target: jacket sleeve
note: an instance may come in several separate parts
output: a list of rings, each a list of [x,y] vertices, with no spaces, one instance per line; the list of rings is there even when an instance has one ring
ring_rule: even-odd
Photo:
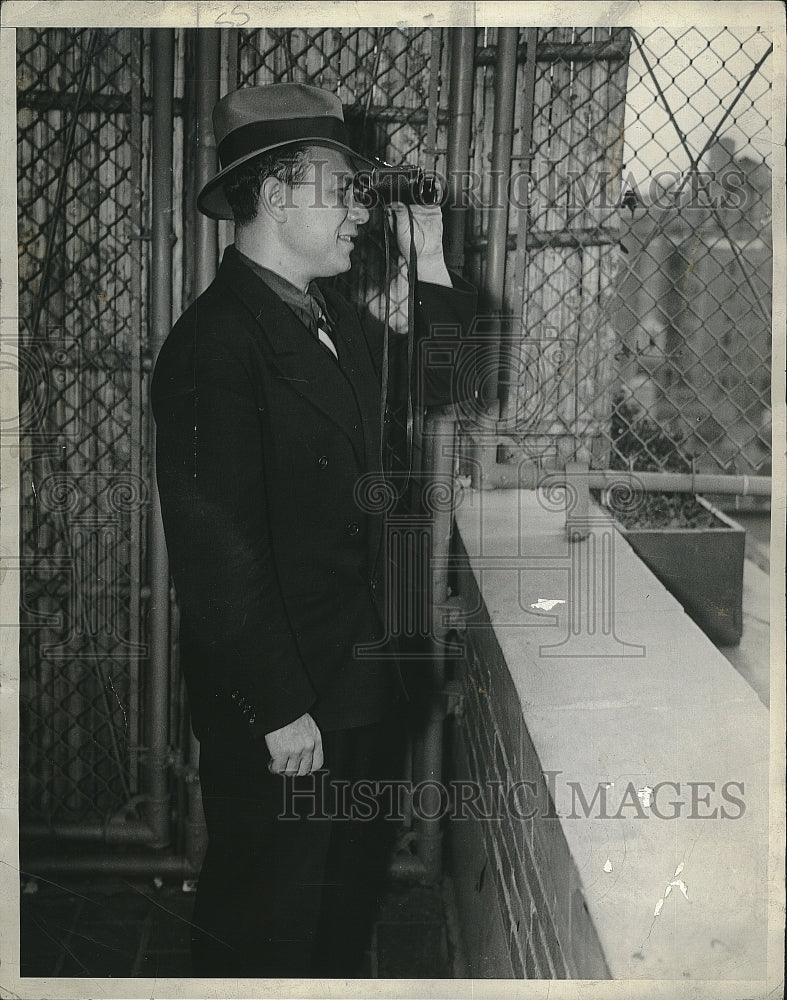
[[[475,288],[455,273],[450,272],[453,288],[418,281],[415,290],[415,335],[418,360],[418,400],[424,406],[441,406],[463,403],[475,397],[478,380],[478,346],[473,339],[477,297]]]
[[[164,345],[153,380],[153,403],[157,429],[156,469],[166,540],[183,622],[193,648],[193,690],[222,716],[244,721],[255,739],[287,724],[309,710],[316,697],[297,647],[277,580],[267,509],[263,444],[259,410],[246,365],[228,349],[220,336],[182,337],[181,347]]]
[[[473,339],[477,297],[475,288],[451,271],[452,288],[418,281],[415,290],[415,337],[413,367],[414,371],[413,388],[420,403],[426,406],[440,406],[464,402],[475,397],[478,380],[477,367],[477,346]],[[407,394],[407,338],[405,334],[391,331],[389,335],[389,373],[392,405],[402,404]],[[378,376],[382,369],[384,327],[381,321],[367,314],[362,319]]]

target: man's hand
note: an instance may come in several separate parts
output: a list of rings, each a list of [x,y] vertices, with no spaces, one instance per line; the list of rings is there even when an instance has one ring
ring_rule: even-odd
[[[439,206],[426,206],[410,205],[413,219],[414,241],[416,254],[419,280],[450,287],[452,283],[444,260],[442,243],[443,227],[442,213]],[[409,261],[410,247],[410,223],[407,208],[398,202],[389,207],[388,216],[391,225],[395,232],[399,249],[405,261]]]
[[[271,773],[289,776],[303,776],[321,768],[324,761],[320,730],[310,715],[306,713],[291,723],[279,729],[266,734],[265,739],[272,758],[268,766]]]

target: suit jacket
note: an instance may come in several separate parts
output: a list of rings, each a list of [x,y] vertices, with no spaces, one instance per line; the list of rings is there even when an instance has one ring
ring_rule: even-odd
[[[180,318],[159,353],[152,382],[152,400],[157,429],[157,479],[170,564],[181,611],[181,655],[195,734],[242,731],[257,739],[310,711],[322,729],[350,727],[377,720],[397,694],[397,670],[389,658],[359,659],[352,654],[356,643],[375,644],[383,635],[381,544],[382,517],[359,504],[354,491],[360,476],[379,469],[380,337],[362,326],[353,307],[326,288],[341,366],[230,246],[213,283]],[[423,283],[417,287],[418,327],[421,333],[435,323],[469,327],[476,298],[470,286],[448,289]],[[445,372],[433,378],[426,402],[449,402]]]

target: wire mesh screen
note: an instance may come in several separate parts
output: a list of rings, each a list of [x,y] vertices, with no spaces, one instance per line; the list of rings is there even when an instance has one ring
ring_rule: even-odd
[[[22,489],[21,777],[20,796],[22,820],[68,823],[100,821],[127,804],[136,791],[141,689],[140,581],[147,493],[146,455],[142,437],[143,284],[145,277],[143,146],[148,137],[142,114],[142,41],[139,31],[18,30],[18,195]]]
[[[743,474],[770,473],[771,295],[772,287],[770,81],[771,42],[756,26],[744,31],[727,28],[710,36],[695,27],[675,38],[663,28],[633,40],[626,128],[626,177],[619,271],[614,317],[618,337],[615,394],[615,430],[610,455],[612,465],[633,462],[636,468],[687,470],[693,464],[701,471]]]
[[[502,341],[500,359],[500,420],[497,428],[515,439],[536,466],[553,466],[572,452],[578,441],[590,448],[608,432],[613,330],[606,304],[611,291],[616,258],[622,131],[626,100],[626,74],[630,37],[627,29],[565,29],[519,31],[512,169],[506,190],[509,218],[504,306],[513,319],[512,328]],[[487,244],[488,206],[500,202],[501,194],[495,194],[489,168],[493,139],[486,124],[494,114],[497,32],[485,30],[478,35],[474,119],[475,136],[472,178],[477,184],[471,242],[474,255],[474,280],[484,285]],[[508,456],[519,463],[519,448]]]
[[[575,455],[598,468],[768,474],[770,470],[770,346],[772,277],[769,40],[757,27],[743,31],[726,28],[710,37],[695,27],[677,37],[660,27],[645,37],[625,29],[539,29],[531,79],[532,105],[526,101],[528,57],[520,58],[512,181],[506,304],[522,327],[502,359],[500,429],[517,440],[508,460],[521,458],[521,449],[536,462],[550,464]],[[488,117],[495,70],[490,61],[477,70],[475,124]],[[475,214],[476,276],[483,279],[486,224],[483,211]],[[479,136],[474,156],[484,195],[484,149]],[[478,43],[481,54],[495,39],[490,33]]]

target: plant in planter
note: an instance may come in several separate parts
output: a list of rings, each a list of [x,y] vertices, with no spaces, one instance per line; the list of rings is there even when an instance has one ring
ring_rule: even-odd
[[[616,508],[614,489],[596,497],[615,515],[620,530],[633,549],[716,645],[737,645],[742,635],[742,604],[745,533],[743,528],[701,497],[688,493],[666,492],[644,492],[635,504]],[[681,451],[680,442],[672,439],[655,423],[638,412],[634,404],[620,401],[615,408],[612,425],[613,451],[611,468],[639,471],[691,472],[691,461]]]

